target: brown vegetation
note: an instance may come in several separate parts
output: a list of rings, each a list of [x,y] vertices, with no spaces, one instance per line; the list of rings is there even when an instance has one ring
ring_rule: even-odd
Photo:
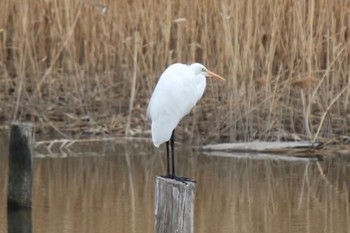
[[[34,121],[39,129],[51,129],[62,134],[72,133],[106,134],[139,135],[146,133],[149,128],[145,115],[148,99],[161,72],[170,64],[176,62],[190,63],[196,61],[202,63],[228,80],[225,86],[210,80],[205,95],[196,109],[181,124],[179,131],[186,138],[195,135],[199,143],[218,141],[250,140],[255,139],[272,140],[288,134],[309,139],[349,134],[350,128],[349,102],[350,98],[349,78],[350,62],[350,2],[346,0],[295,1],[291,0],[280,1],[264,0],[185,1],[107,0],[102,4],[87,0],[63,1],[41,0],[5,0],[0,2],[0,120],[4,126],[11,120]]]

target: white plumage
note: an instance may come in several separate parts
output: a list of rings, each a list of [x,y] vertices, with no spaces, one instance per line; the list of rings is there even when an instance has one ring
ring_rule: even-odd
[[[170,65],[162,74],[155,88],[149,103],[147,111],[147,115],[151,122],[151,130],[153,143],[157,148],[161,144],[169,140],[175,128],[184,116],[188,114],[202,96],[206,87],[206,76],[212,76],[224,80],[222,77],[210,71],[201,64],[195,63],[188,65],[178,63]]]

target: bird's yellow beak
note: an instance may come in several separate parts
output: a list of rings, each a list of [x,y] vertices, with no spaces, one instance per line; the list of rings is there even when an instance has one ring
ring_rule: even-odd
[[[210,76],[214,78],[216,78],[223,81],[226,81],[224,78],[217,74],[209,70],[207,70],[208,77],[209,76]]]

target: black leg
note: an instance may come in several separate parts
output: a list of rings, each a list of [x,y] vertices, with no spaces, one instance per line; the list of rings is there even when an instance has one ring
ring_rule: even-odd
[[[167,175],[163,177],[173,179],[184,183],[189,182],[194,182],[196,181],[192,181],[188,178],[184,177],[177,177],[175,171],[175,156],[174,152],[175,136],[175,130],[173,130],[170,140],[166,142],[167,160]],[[172,170],[170,174],[170,162],[169,149],[169,145],[170,143],[171,151],[171,162]]]
[[[170,140],[171,149],[172,161],[172,176],[173,178],[177,177],[175,175],[175,159],[174,150],[175,134],[175,130],[173,130]]]
[[[166,142],[166,146],[167,160],[167,176],[170,177],[170,164],[169,149],[169,141]]]

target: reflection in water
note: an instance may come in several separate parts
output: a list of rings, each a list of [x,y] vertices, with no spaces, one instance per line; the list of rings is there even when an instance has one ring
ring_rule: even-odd
[[[22,209],[8,210],[7,214],[8,226],[8,233],[31,233],[32,231],[32,210],[28,208],[20,208]]]
[[[257,232],[345,232],[350,229],[349,190],[350,160],[346,158],[328,159],[322,162],[298,161],[264,160],[207,156],[195,153],[190,150],[178,151],[178,173],[195,179],[197,183],[195,210],[195,233],[228,232]],[[166,169],[164,151],[156,151],[152,148],[135,142],[113,147],[98,156],[90,156],[91,152],[79,157],[70,156],[63,158],[35,158],[35,169],[33,201],[33,232],[61,232],[65,233],[76,232],[115,232],[119,233],[136,232],[154,232],[154,185],[155,175],[163,174]],[[7,232],[6,207],[7,163],[5,157],[0,157],[0,232]],[[103,150],[84,146],[81,150]]]
[[[125,145],[117,150],[103,157],[71,157],[63,159],[36,159],[36,166],[35,189],[34,193],[35,199],[40,201],[35,201],[35,211],[43,210],[47,213],[41,217],[35,214],[34,223],[35,232],[139,232],[149,228],[148,233],[152,230],[152,220],[153,210],[149,207],[153,202],[152,195],[146,192],[153,189],[152,183],[153,179],[152,173],[145,172],[147,165],[153,169],[153,164],[149,165],[149,157],[137,155]]]

